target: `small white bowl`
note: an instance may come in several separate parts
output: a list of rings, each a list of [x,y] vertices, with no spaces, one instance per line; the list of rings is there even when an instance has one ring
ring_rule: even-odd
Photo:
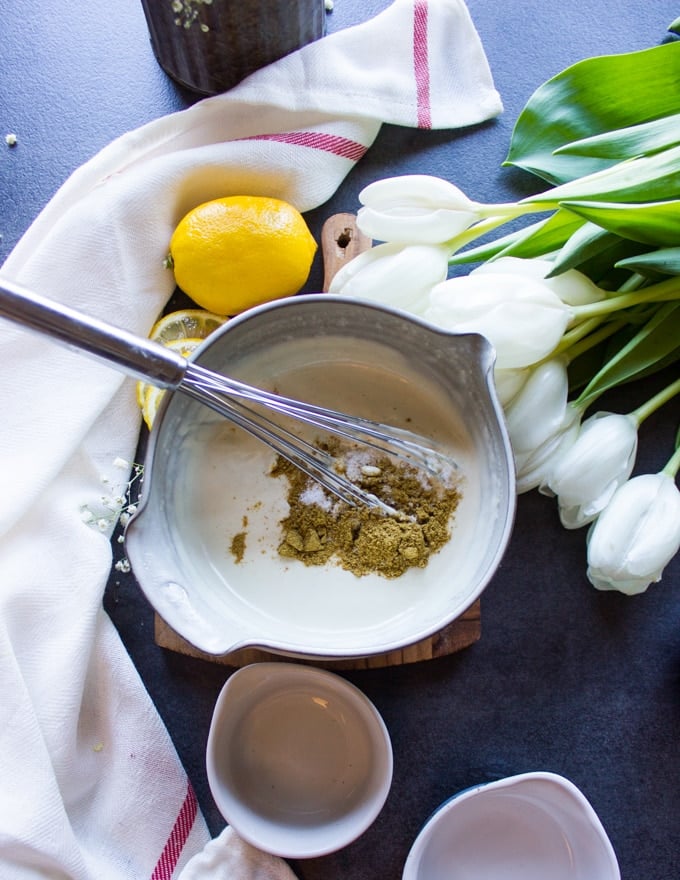
[[[234,672],[223,687],[215,707],[207,744],[207,775],[214,801],[225,819],[242,838],[263,851],[287,858],[312,858],[336,851],[356,839],[371,825],[383,807],[391,785],[393,762],[390,738],[378,711],[363,693],[338,675],[316,668],[288,663],[256,663]]]
[[[428,821],[416,839],[405,864],[402,880],[446,880],[454,876],[474,880],[488,880],[501,877],[505,880],[620,880],[620,870],[611,844],[595,812],[581,792],[565,778],[547,771],[519,775],[465,790],[444,803]]]

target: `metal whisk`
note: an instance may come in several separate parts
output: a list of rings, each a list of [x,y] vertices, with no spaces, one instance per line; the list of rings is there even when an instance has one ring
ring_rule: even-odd
[[[256,437],[349,505],[362,504],[390,515],[399,515],[398,511],[352,481],[338,469],[338,463],[331,454],[306,441],[252,406],[258,405],[270,412],[287,417],[395,457],[436,477],[450,474],[456,464],[428,440],[412,432],[272,393],[212,371],[151,340],[143,338],[37,294],[6,280],[0,279],[0,316],[106,361],[125,373],[164,389],[175,390],[190,396]]]

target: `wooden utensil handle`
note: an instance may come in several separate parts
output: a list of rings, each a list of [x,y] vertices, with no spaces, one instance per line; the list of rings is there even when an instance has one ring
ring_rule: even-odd
[[[327,293],[331,282],[336,273],[353,258],[372,246],[372,240],[358,229],[355,215],[350,213],[338,213],[328,218],[323,225],[321,233],[321,245],[324,267],[323,291]]]

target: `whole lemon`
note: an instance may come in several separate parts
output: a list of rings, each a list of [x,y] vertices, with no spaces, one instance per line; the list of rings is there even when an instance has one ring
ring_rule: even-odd
[[[199,306],[219,315],[235,315],[253,306],[297,293],[307,280],[317,245],[303,218],[295,207],[277,198],[239,195],[215,199],[201,204],[186,214],[176,227],[170,242],[170,255],[177,285]]]

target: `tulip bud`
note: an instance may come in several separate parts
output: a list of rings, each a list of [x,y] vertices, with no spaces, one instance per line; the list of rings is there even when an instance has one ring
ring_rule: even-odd
[[[616,490],[609,503],[591,526],[588,536],[588,578],[594,587],[601,590],[616,590],[631,595],[644,592],[650,584],[660,581],[664,569],[680,548],[680,494],[673,478],[665,473],[639,475],[626,482]]]
[[[528,259],[506,256],[485,263],[474,269],[470,274],[492,273],[513,274],[523,277],[543,281],[566,305],[577,306],[599,301],[605,298],[605,292],[592,282],[587,276],[575,269],[567,270],[553,277],[547,277],[553,268],[553,263],[549,260],[534,258]]]
[[[580,412],[568,404],[568,378],[565,358],[554,358],[539,365],[529,371],[527,379],[505,410],[506,423],[515,459],[518,493],[529,491],[545,481],[555,457],[562,453],[576,439],[580,417]]]
[[[553,434],[540,446],[531,453],[519,453],[515,455],[516,473],[516,488],[517,494],[525,493],[542,485],[549,478],[555,463],[574,442],[578,434],[580,413],[573,406],[568,406],[559,425]]]
[[[529,366],[548,356],[560,341],[571,317],[571,310],[542,282],[510,275],[489,273],[451,278],[434,287],[430,294],[430,303],[425,313],[426,319],[441,327],[459,332],[477,332],[487,337],[496,350],[496,364],[499,369],[511,369]]]
[[[531,368],[503,369],[499,369],[495,366],[494,371],[494,381],[498,399],[505,410],[515,398],[526,382],[530,374]]]
[[[578,528],[593,521],[606,506],[615,492],[629,478],[634,465],[637,448],[637,423],[631,416],[602,412],[594,415],[584,422],[573,445],[556,461],[544,492],[555,494],[558,498],[560,518],[565,528]]]
[[[429,290],[446,277],[448,270],[448,249],[438,246],[416,245],[408,246],[386,243],[363,252],[343,266],[335,275],[329,287],[330,293],[378,302],[389,306],[422,315],[428,303]]]
[[[379,241],[413,244],[435,244],[447,242],[468,228],[479,219],[478,204],[472,201],[456,186],[440,178],[424,175],[408,175],[379,180],[364,188],[358,197],[363,206],[357,213],[357,225],[362,232]]]

